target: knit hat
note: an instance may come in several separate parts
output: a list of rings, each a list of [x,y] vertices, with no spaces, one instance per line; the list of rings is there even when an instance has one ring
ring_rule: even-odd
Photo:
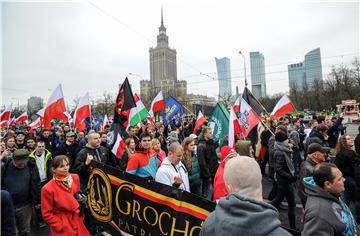
[[[221,162],[223,162],[226,160],[224,159],[229,159],[236,156],[237,154],[235,150],[229,146],[225,146],[223,147],[222,147],[220,151],[221,155]]]
[[[330,148],[328,147],[324,147],[321,145],[317,143],[313,143],[311,144],[310,144],[308,148],[307,153],[310,154],[314,153],[318,151],[322,153],[328,153],[330,152]]]
[[[275,135],[275,141],[282,142],[288,139],[288,137],[286,133],[282,132],[277,132]]]

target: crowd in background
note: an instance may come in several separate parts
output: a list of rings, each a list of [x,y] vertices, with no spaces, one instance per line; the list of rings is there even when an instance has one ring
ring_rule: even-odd
[[[258,180],[250,178],[254,173],[239,177],[245,179],[249,176],[248,184],[231,182],[231,178],[226,179],[227,164],[234,159],[247,157],[252,159],[243,163],[252,166],[255,161],[263,178],[271,178],[273,185],[269,196],[249,195],[248,198],[258,201],[278,219],[277,209],[282,208],[286,197],[289,224],[292,229],[297,230],[303,228],[303,235],[311,235],[318,230],[339,235],[357,235],[356,227],[360,222],[360,129],[356,138],[347,135],[340,116],[331,117],[319,116],[305,124],[302,115],[296,117],[284,116],[278,120],[264,119],[268,129],[258,129],[257,143],[237,137],[234,147],[226,146],[226,142],[220,147],[218,142],[213,141],[212,129],[205,123],[194,133],[194,120],[190,120],[181,125],[170,124],[165,126],[159,121],[154,125],[144,124],[128,127],[123,135],[126,146],[121,158],[114,155],[109,144],[110,125],[103,127],[99,130],[75,131],[66,123],[54,122],[49,130],[39,128],[32,130],[25,125],[1,129],[1,163],[2,235],[30,235],[32,222],[41,227],[49,225],[53,235],[63,235],[70,232],[76,232],[80,235],[106,234],[102,228],[95,225],[86,210],[84,199],[87,193],[86,188],[93,160],[140,177],[149,179],[187,191],[220,204],[226,198],[232,201],[229,197],[233,190],[245,196],[250,192],[255,192],[254,187]],[[296,195],[300,198],[304,211],[302,215],[303,227],[296,225],[295,217]],[[322,212],[324,219],[319,222],[315,215],[320,213],[315,208],[320,204],[335,204],[332,212]],[[333,163],[334,166],[317,167],[322,163]],[[59,223],[59,214],[63,214],[66,222]],[[339,177],[338,185],[332,185],[336,177]],[[351,212],[348,207],[353,204],[355,211]],[[229,180],[235,188],[229,188]],[[331,217],[332,213],[343,217]],[[64,191],[62,198],[57,196]],[[344,190],[339,187],[343,182]],[[228,168],[230,174],[235,171]],[[318,174],[313,179],[314,171]]]

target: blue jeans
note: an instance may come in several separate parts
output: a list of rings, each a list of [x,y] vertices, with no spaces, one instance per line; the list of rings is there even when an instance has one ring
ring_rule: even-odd
[[[296,205],[295,201],[294,188],[292,184],[288,183],[286,183],[278,182],[278,185],[276,197],[269,203],[278,208],[285,197],[287,199],[288,205],[288,215],[290,228],[295,229],[295,209]]]

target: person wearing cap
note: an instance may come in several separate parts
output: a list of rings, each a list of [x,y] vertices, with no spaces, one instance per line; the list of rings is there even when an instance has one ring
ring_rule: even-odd
[[[254,159],[246,156],[240,156],[228,160],[225,165],[224,174],[224,183],[229,195],[220,199],[215,209],[204,222],[200,232],[200,236],[226,235],[231,236],[243,235],[256,236],[286,236],[291,235],[282,228],[278,213],[275,207],[263,201],[262,192],[262,177],[259,165]]]
[[[19,149],[13,152],[13,159],[9,159],[5,162],[2,162],[1,171],[1,188],[9,192],[11,196],[15,210],[16,228],[17,226],[18,235],[30,235],[32,208],[32,204],[36,208],[40,208],[40,177],[35,165],[29,161],[29,152],[25,149]]]
[[[70,172],[72,172],[75,160],[77,155],[80,150],[80,146],[78,142],[76,140],[76,135],[74,132],[70,131],[66,133],[66,139],[65,141],[61,143],[60,147],[58,149],[57,155],[66,155],[70,160]]]
[[[285,197],[288,203],[288,216],[290,228],[295,229],[295,198],[293,182],[294,184],[298,178],[295,174],[295,170],[292,159],[292,146],[289,142],[289,139],[286,133],[282,132],[278,132],[275,134],[274,155],[275,160],[276,158],[275,167],[275,179],[277,182],[277,193],[274,199],[270,203],[274,206],[278,208]]]
[[[19,130],[16,131],[16,144],[19,149],[22,148],[24,148],[26,144],[25,141],[25,135],[24,131],[19,129]]]
[[[224,178],[224,170],[226,162],[232,158],[238,156],[236,151],[232,148],[229,146],[225,146],[220,149],[221,156],[221,162],[217,170],[214,180],[214,192],[213,201],[216,202],[221,198],[227,196],[228,192],[225,185]]]
[[[314,170],[317,165],[325,161],[327,161],[327,155],[330,151],[330,147],[324,147],[317,143],[313,143],[308,146],[307,156],[306,160],[302,163],[299,174],[299,180],[297,184],[298,194],[304,209],[305,209],[306,199],[307,198],[304,190],[305,190],[302,180],[306,177],[312,176]]]

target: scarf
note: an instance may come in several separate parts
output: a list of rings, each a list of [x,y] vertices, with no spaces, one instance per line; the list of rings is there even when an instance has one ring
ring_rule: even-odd
[[[56,183],[61,187],[65,189],[66,191],[71,192],[71,189],[73,181],[72,177],[69,173],[66,175],[59,175],[54,173],[53,175]]]

